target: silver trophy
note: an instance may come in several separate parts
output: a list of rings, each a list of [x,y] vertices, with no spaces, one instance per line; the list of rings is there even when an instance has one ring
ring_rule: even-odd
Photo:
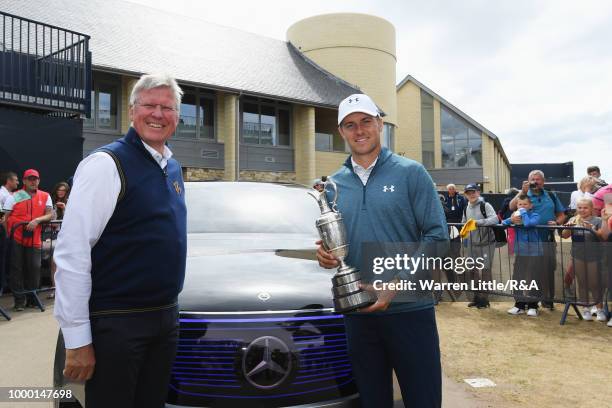
[[[338,259],[340,264],[332,279],[332,290],[335,312],[344,313],[370,305],[376,301],[375,295],[360,288],[361,277],[357,268],[347,265],[345,261],[349,248],[347,241],[346,231],[342,216],[337,210],[336,204],[338,195],[337,186],[332,179],[323,177],[322,183],[317,185],[321,190],[307,192],[317,201],[321,211],[321,216],[316,221],[316,226],[323,244],[323,248],[330,252]],[[326,190],[330,186],[333,190],[334,196],[331,207],[327,199]]]

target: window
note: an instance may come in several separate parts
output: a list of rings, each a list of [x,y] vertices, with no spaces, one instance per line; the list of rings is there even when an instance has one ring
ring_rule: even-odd
[[[336,152],[349,152],[350,150],[341,135],[336,133],[332,134],[324,133],[315,133],[315,150],[319,151]]]
[[[84,118],[83,125],[85,128],[101,130],[119,130],[118,115],[118,105],[119,85],[111,83],[103,82],[94,80],[91,97],[91,118]]]
[[[388,149],[393,150],[394,144],[394,125],[390,124],[384,123],[383,128],[383,136],[381,142],[383,147],[387,147]]]
[[[180,138],[191,139],[205,139],[214,140],[215,136],[214,127],[214,104],[213,95],[203,94],[203,92],[197,90],[194,92],[188,92],[184,94],[181,103],[179,121],[175,135]]]
[[[272,101],[260,102],[262,101],[247,99],[242,104],[241,127],[242,143],[269,146],[291,146],[291,113],[288,105]]]
[[[448,168],[465,167],[482,167],[482,135],[480,131],[472,126],[459,116],[442,106],[441,113],[441,128],[442,150],[442,167]]]
[[[421,124],[422,164],[427,168],[435,168],[434,149],[434,118],[433,97],[421,89]]]

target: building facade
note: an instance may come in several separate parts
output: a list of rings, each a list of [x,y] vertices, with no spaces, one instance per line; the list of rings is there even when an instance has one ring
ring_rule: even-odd
[[[411,78],[396,86],[396,38],[394,26],[380,17],[349,13],[315,16],[295,23],[287,30],[287,41],[277,40],[118,0],[33,0],[26,2],[0,0],[0,7],[11,13],[90,34],[92,55],[91,116],[83,118],[83,156],[124,134],[129,128],[128,99],[132,87],[141,74],[163,70],[175,76],[185,93],[180,109],[179,126],[169,145],[183,167],[186,180],[247,180],[289,182],[310,185],[315,178],[334,172],[346,158],[347,148],[337,129],[337,104],[349,94],[364,92],[372,96],[384,113],[383,144],[398,153],[425,163],[437,184],[483,182],[485,191],[497,191],[509,185],[508,163],[498,138]],[[362,27],[357,33],[352,27]]]
[[[477,183],[481,185],[484,192],[501,193],[510,187],[510,163],[497,136],[413,77],[407,75],[397,86],[398,116],[398,127],[395,147],[397,153],[421,162],[428,170],[440,190],[446,185],[452,183],[460,188],[470,183]]]

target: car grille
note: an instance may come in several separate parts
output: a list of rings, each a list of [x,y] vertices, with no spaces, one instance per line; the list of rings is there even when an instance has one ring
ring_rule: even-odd
[[[182,313],[180,320],[180,335],[176,358],[172,370],[169,397],[169,402],[195,406],[247,406],[251,407],[264,406],[268,407],[304,404],[342,398],[356,393],[347,347],[343,317],[329,312],[286,313],[253,315],[207,315]]]

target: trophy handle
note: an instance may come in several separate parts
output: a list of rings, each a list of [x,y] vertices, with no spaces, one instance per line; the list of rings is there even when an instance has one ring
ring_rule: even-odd
[[[319,202],[319,198],[321,193],[316,193],[312,191],[308,191],[307,194],[314,198],[317,202]]]
[[[332,179],[331,177],[326,177],[325,182],[325,187],[326,189],[329,184],[333,189],[333,193],[334,193],[333,199],[331,204],[331,208],[333,212],[338,212],[337,207],[338,189],[336,184]]]

